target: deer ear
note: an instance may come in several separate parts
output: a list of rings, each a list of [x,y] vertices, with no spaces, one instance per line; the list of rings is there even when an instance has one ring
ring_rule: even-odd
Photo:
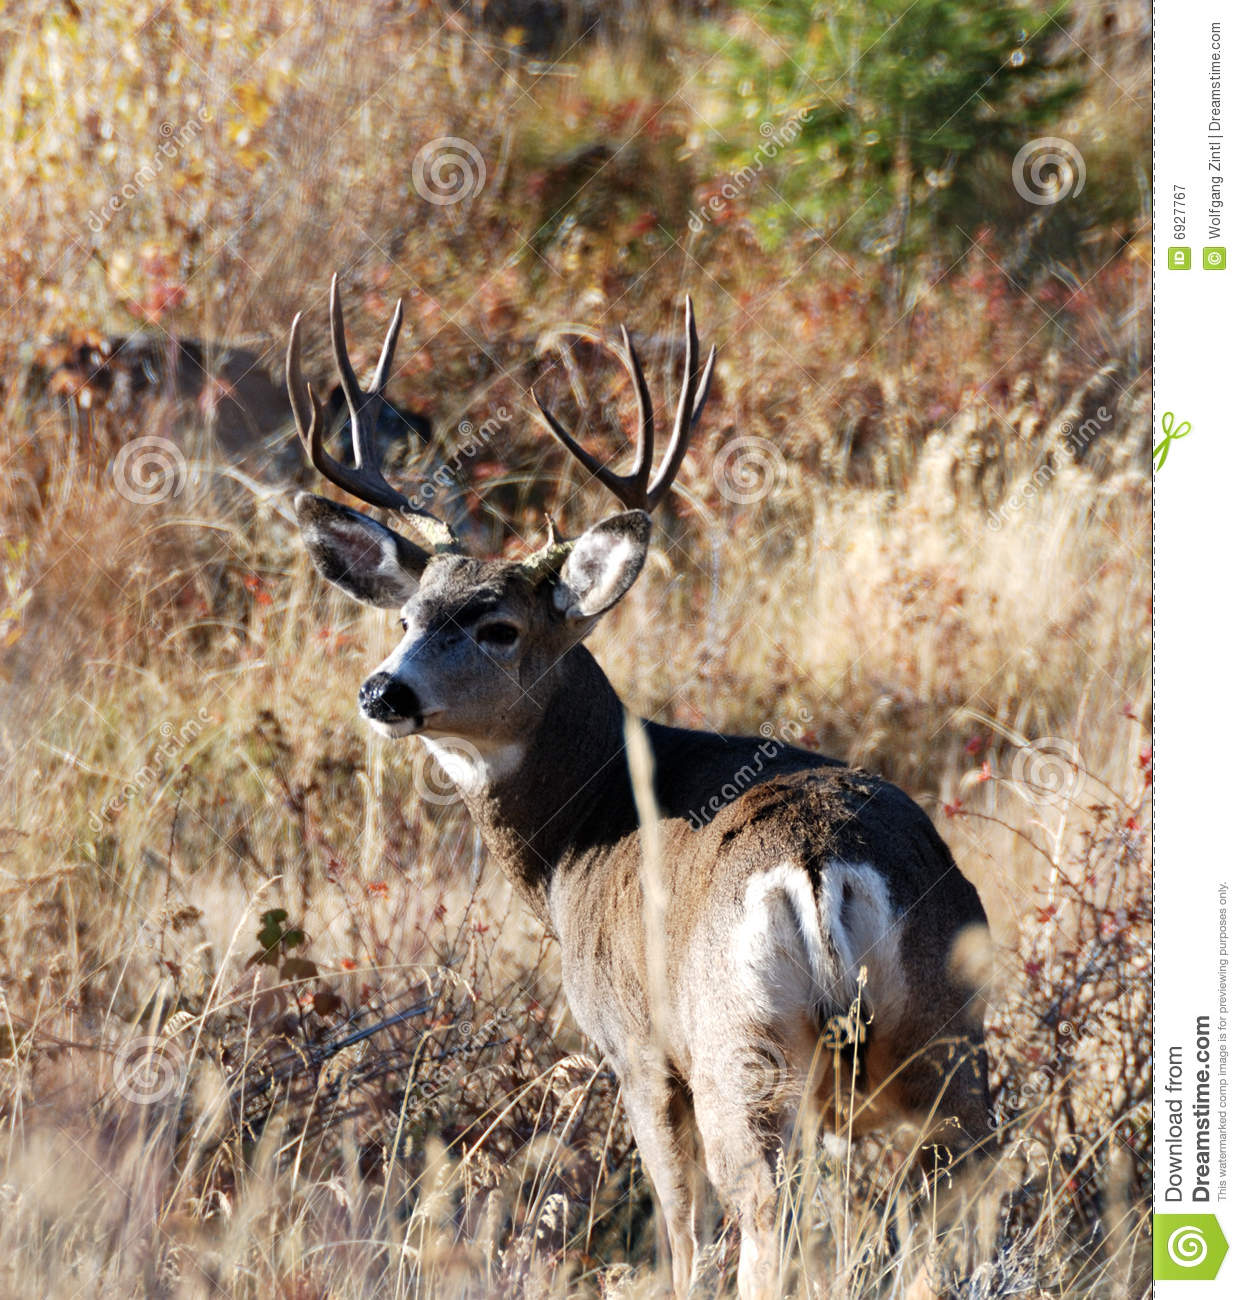
[[[295,511],[305,544],[316,568],[323,577],[361,603],[386,608],[400,608],[416,592],[419,579],[430,555],[399,534],[362,513],[311,493],[299,493],[295,500]]]
[[[643,511],[635,510],[613,516],[601,522],[576,539],[553,592],[553,603],[569,622],[597,618],[617,603],[637,579],[645,561],[651,530],[651,517]]]

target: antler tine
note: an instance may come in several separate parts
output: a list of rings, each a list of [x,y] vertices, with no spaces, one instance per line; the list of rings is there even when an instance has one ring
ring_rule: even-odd
[[[710,349],[696,396],[690,421],[691,429],[696,426],[709,395],[711,382],[717,357],[717,349],[714,343]]]
[[[330,285],[330,315],[331,335],[334,357],[351,414],[362,406],[363,395],[348,355],[344,333],[343,312],[340,299],[339,276],[334,272]]]
[[[717,353],[713,345],[701,373],[699,363],[699,343],[691,299],[686,297],[686,352],[682,386],[672,435],[654,484],[648,485],[653,460],[655,436],[653,410],[649,389],[632,339],[625,327],[621,329],[623,347],[621,355],[634,387],[640,410],[639,434],[633,466],[629,474],[622,476],[610,470],[578,444],[558,422],[532,388],[532,394],[547,427],[575,458],[627,507],[651,512],[668,493],[685,456],[691,436],[707,398]]]
[[[356,466],[365,473],[379,470],[379,459],[375,448],[373,435],[379,412],[379,403],[368,404],[368,396],[374,396],[374,390],[369,395],[362,390],[349,357],[346,344],[338,276],[333,274],[330,291],[330,311],[331,335],[334,357],[350,416],[351,436]],[[385,353],[391,340],[391,328],[385,344]]]
[[[593,455],[585,450],[563,427],[532,388],[531,393],[547,427],[564,447],[594,476],[611,492],[630,508],[644,509],[646,499],[644,485],[611,471]]]
[[[373,395],[382,395],[388,381],[395,356],[395,348],[403,322],[403,302],[399,297],[394,312],[372,380],[367,392]]]
[[[306,382],[301,367],[301,329],[302,313],[298,312],[292,322],[286,357],[286,383],[298,435],[313,463],[316,461],[316,448],[322,436],[322,410],[310,385]]]
[[[699,361],[699,342],[691,298],[687,294],[685,317],[685,360],[682,385],[672,435],[654,483],[648,490],[652,510],[669,491],[687,452],[692,434],[707,398],[716,358],[716,347],[712,346],[700,378]]]
[[[301,329],[302,313],[297,313],[292,324],[286,358],[286,382],[299,438],[314,467],[328,480],[352,490],[337,477],[337,470],[345,471],[324,449],[323,442],[325,427],[323,408],[312,387],[305,379],[301,366]]]
[[[648,386],[639,359],[629,332],[623,324],[621,331],[624,348],[623,357],[637,396],[640,412],[639,438],[630,477],[643,485],[644,489],[649,479],[653,460],[655,435],[653,407]]]
[[[322,406],[301,372],[301,312],[293,320],[286,360],[286,379],[298,434],[316,469],[328,480],[367,504],[398,511],[413,523],[437,552],[460,550],[460,544],[449,525],[410,500],[385,479],[374,437],[381,408],[379,400],[390,374],[404,311],[399,300],[370,387],[362,391],[347,353],[337,275],[332,276],[330,303],[333,349],[350,416],[355,467],[346,466],[327,453],[323,446],[324,422]]]

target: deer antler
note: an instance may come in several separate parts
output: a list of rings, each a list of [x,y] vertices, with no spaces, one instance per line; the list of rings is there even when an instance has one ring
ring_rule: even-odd
[[[323,408],[301,369],[301,312],[292,321],[286,361],[286,381],[298,435],[316,469],[328,480],[365,503],[400,512],[420,531],[436,552],[460,551],[460,544],[449,525],[398,491],[383,475],[382,460],[374,439],[382,407],[380,401],[390,373],[403,316],[402,303],[398,301],[371,384],[365,391],[361,388],[347,353],[337,275],[332,275],[330,305],[333,352],[349,411],[355,465],[350,468],[328,454],[323,445],[325,426]]]
[[[532,553],[520,562],[521,569],[532,583],[537,584],[546,578],[557,574],[573,548],[574,542],[562,536],[553,519],[549,514],[546,518],[547,526],[547,538],[540,549]]]
[[[650,394],[632,339],[623,325],[621,332],[624,348],[622,358],[635,389],[640,412],[639,435],[632,469],[628,475],[618,475],[581,447],[554,417],[532,388],[532,393],[547,427],[575,458],[627,507],[651,513],[669,491],[679,470],[708,394],[717,353],[713,345],[700,372],[699,343],[691,300],[687,295],[685,315],[685,361],[682,385],[672,434],[654,482],[649,485],[654,449],[654,419]]]

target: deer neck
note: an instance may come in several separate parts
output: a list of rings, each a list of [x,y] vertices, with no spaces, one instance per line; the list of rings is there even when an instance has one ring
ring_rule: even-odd
[[[546,709],[533,733],[522,741],[475,746],[483,762],[468,765],[431,737],[424,740],[454,781],[487,848],[531,908],[547,923],[549,886],[557,872],[568,868],[600,839],[605,829],[633,808],[623,745],[623,705],[601,668],[583,646],[577,646],[561,661]]]

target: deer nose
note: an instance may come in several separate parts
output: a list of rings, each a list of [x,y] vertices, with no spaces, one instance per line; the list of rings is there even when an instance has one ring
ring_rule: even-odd
[[[365,716],[377,721],[390,723],[417,718],[419,711],[417,698],[412,690],[402,682],[386,673],[376,673],[365,681],[359,692],[360,709]]]

